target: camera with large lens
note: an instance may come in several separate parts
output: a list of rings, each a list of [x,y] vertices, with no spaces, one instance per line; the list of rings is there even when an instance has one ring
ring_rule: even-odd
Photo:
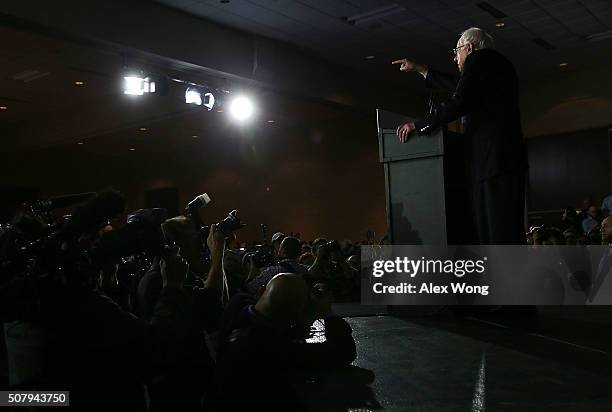
[[[217,229],[221,231],[226,237],[230,235],[233,231],[240,229],[247,225],[241,223],[237,210],[232,210],[223,220],[216,225]]]
[[[243,263],[248,261],[252,258],[253,263],[256,267],[260,268],[270,266],[275,263],[274,251],[272,247],[268,245],[257,245],[253,247],[246,250],[243,255]]]
[[[327,254],[330,254],[334,252],[340,252],[341,248],[339,242],[336,240],[332,240],[327,242],[320,246],[322,249],[323,247]]]
[[[211,202],[211,197],[206,193],[196,196],[186,207],[186,213],[192,220],[196,226],[196,230],[200,233],[201,241],[206,249],[206,240],[209,234],[210,227],[202,222],[199,212],[199,210]],[[227,216],[216,225],[218,231],[219,230],[227,237],[234,231],[246,226],[245,224],[241,223],[237,210],[232,210]]]

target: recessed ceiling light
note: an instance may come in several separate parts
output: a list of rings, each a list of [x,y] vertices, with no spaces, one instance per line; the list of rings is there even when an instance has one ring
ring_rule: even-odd
[[[84,82],[82,81],[75,81],[74,84],[77,85],[84,85]]]
[[[496,22],[495,25],[496,27],[501,28],[505,26],[505,23],[500,21],[501,22]]]
[[[148,129],[144,127],[142,127],[138,129],[141,131],[145,131]]]
[[[192,135],[192,138],[198,138],[198,136],[196,135]]]
[[[83,142],[78,142],[77,145],[82,145],[85,143]]]
[[[129,148],[129,151],[134,151],[137,149],[133,148]]]
[[[272,120],[269,120],[266,122],[270,123],[274,123],[276,121]]]
[[[375,59],[375,56],[373,55],[367,55],[369,56],[365,56],[366,61],[367,60],[371,60]]]
[[[568,66],[568,63],[567,62],[563,62],[559,64],[560,67],[564,67]]]
[[[7,106],[0,106],[0,110],[7,110],[8,109]]]

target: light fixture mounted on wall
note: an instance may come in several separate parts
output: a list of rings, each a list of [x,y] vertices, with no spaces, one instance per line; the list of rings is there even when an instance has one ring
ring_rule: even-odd
[[[174,77],[159,75],[153,75],[140,70],[132,70],[129,75],[124,76],[124,94],[139,96],[147,94],[168,94],[170,83],[180,83],[185,87],[184,98],[185,104],[207,107],[208,112],[214,110],[222,114],[225,105],[229,103],[229,110],[233,117],[241,122],[246,120],[252,116],[255,111],[253,103],[251,99],[244,96],[237,96],[227,103],[231,91],[195,83]],[[141,131],[147,130],[141,127]]]
[[[154,93],[156,88],[156,84],[153,80],[148,77],[128,76],[124,76],[124,94],[131,95],[136,95],[141,96],[147,93]]]
[[[215,98],[211,91],[200,87],[191,86],[186,89],[185,94],[185,104],[194,104],[198,106],[202,106],[206,107],[209,111],[212,110],[215,104]]]

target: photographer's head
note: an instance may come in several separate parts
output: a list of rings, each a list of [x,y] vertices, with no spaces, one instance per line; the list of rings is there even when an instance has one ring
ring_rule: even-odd
[[[180,249],[181,256],[185,258],[193,272],[199,275],[205,274],[207,270],[205,262],[204,250],[199,232],[196,230],[196,226],[191,218],[183,216],[179,216],[166,220],[162,225],[162,230],[166,239],[170,243],[175,243]]]
[[[280,273],[272,278],[268,283],[265,288],[255,307],[259,313],[280,327],[289,327],[300,323],[304,315],[304,311],[308,298],[308,290],[307,285],[302,276],[288,273]]]
[[[227,250],[223,257],[223,267],[228,279],[232,281],[232,283],[243,283],[245,276],[245,272],[243,271],[242,258],[241,254],[231,249]]]
[[[281,243],[278,252],[278,257],[286,259],[290,259],[295,260],[300,256],[301,247],[300,246],[300,242],[297,238],[293,237],[285,237]]]
[[[588,208],[586,213],[593,218],[597,218],[599,214],[599,210],[597,206],[595,205],[590,205]]]
[[[182,289],[189,266],[188,262],[179,254],[179,247],[175,245],[167,251],[160,261],[160,267],[163,283],[163,287],[170,287],[178,289]]]
[[[275,255],[278,255],[278,251],[279,251],[282,240],[285,238],[285,234],[281,232],[276,232],[272,237],[271,239],[274,250]]]

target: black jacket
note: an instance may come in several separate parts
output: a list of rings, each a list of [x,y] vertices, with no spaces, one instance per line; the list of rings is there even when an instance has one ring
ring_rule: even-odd
[[[452,97],[441,105],[435,112],[416,122],[417,131],[426,127],[435,128],[462,117],[464,118],[465,133],[469,147],[472,180],[478,182],[504,173],[522,173],[527,167],[527,156],[522,132],[519,108],[519,90],[518,79],[512,63],[495,50],[484,49],[475,51],[466,58],[464,68],[459,78],[430,69],[427,75],[427,83],[440,88],[455,89]]]
[[[297,394],[293,385],[302,381],[305,376],[317,375],[331,368],[345,366],[351,363],[356,357],[356,348],[351,328],[346,321],[337,316],[330,316],[325,319],[325,342],[308,343],[296,336],[295,331],[288,329],[279,329],[256,311],[247,295],[236,295],[229,304],[219,336],[220,343],[214,387],[206,405],[207,410],[234,411],[297,411],[301,409]]]
[[[165,368],[184,363],[185,347],[190,346],[193,305],[185,291],[171,288],[162,288],[150,322],[146,322],[123,310],[109,298],[95,292],[74,289],[60,288],[43,304],[45,318],[41,320],[43,326],[53,333],[54,338],[45,343],[48,352],[42,379],[51,383],[51,387],[70,391],[70,406],[72,410],[107,411],[125,408],[131,411],[146,410],[143,388],[143,383],[151,373],[160,368]]]

